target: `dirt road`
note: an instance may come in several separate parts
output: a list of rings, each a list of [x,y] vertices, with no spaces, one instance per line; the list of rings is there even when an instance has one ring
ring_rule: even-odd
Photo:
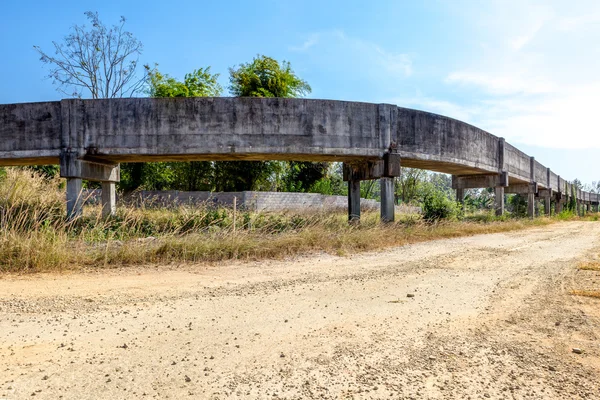
[[[7,276],[0,278],[0,399],[258,398],[453,399],[600,399],[600,300],[567,294],[578,278],[575,266],[579,260],[596,256],[600,250],[600,223],[568,222],[516,232],[437,241],[349,257],[318,255],[291,260],[249,263],[229,263],[217,266],[153,267],[68,274],[19,277]],[[600,280],[598,273],[587,276],[589,286]],[[572,348],[581,348],[584,354],[574,354]]]

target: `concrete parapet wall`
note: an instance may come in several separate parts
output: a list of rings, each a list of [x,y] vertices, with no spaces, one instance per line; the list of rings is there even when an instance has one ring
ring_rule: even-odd
[[[398,108],[398,148],[404,165],[450,173],[457,175],[473,173],[473,169],[490,172],[497,172],[499,168],[499,155],[498,138],[480,129],[460,121],[443,116],[422,111],[402,108]]]
[[[530,156],[513,146],[506,142],[505,147],[505,160],[506,168],[511,178],[515,178],[526,181],[530,181]]]
[[[541,164],[541,163],[536,160],[534,162],[534,181],[541,185],[545,187],[547,186],[548,177],[547,176],[547,168]]]

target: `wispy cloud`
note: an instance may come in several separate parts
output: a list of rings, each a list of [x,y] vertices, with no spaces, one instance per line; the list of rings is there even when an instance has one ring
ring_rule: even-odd
[[[516,143],[521,143],[545,147],[566,148],[600,148],[600,135],[597,128],[596,105],[600,103],[600,79],[597,70],[600,65],[596,44],[600,36],[600,26],[593,23],[600,20],[600,14],[591,7],[588,13],[574,14],[572,9],[561,4],[549,2],[540,7],[520,1],[508,4],[504,2],[482,9],[479,15],[470,14],[469,18],[478,18],[487,23],[481,27],[480,35],[484,51],[464,65],[446,74],[444,82],[456,92],[462,100],[461,107],[470,110],[468,116],[476,125]]]
[[[555,84],[544,80],[544,78],[519,76],[517,72],[507,75],[500,71],[493,74],[488,74],[480,72],[466,70],[464,71],[456,71],[449,74],[445,80],[446,83],[468,85],[476,86],[490,93],[503,95],[512,94],[535,94],[550,93],[555,90]]]
[[[338,30],[330,30],[332,31],[318,32],[310,34],[301,45],[289,46],[290,51],[299,52],[307,52],[322,53],[326,52],[339,54],[343,59],[355,59],[362,64],[369,63],[370,67],[379,69],[380,73],[384,72],[392,75],[396,77],[409,77],[413,72],[412,57],[408,54],[395,52],[384,48],[378,44],[358,38],[347,35],[344,31]]]
[[[319,42],[320,36],[318,33],[314,33],[316,34],[312,34],[299,46],[289,46],[290,51],[300,52],[304,52],[314,46]]]

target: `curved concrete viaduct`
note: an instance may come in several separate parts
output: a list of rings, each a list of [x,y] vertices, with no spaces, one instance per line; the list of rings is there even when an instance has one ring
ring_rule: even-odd
[[[70,217],[81,214],[81,179],[102,181],[104,214],[114,213],[115,204],[115,182],[119,181],[119,162],[211,160],[269,160],[344,161],[344,178],[349,184],[349,219],[360,217],[359,181],[367,179],[382,179],[382,220],[393,221],[393,177],[398,176],[402,165],[452,174],[459,201],[467,188],[495,187],[497,214],[504,212],[504,193],[528,194],[529,214],[533,218],[535,197],[544,198],[547,215],[553,198],[558,211],[572,191],[571,185],[555,173],[504,140],[466,123],[440,115],[383,104],[304,99],[260,98],[177,98],[169,99],[132,98],[126,99],[83,100],[75,99],[50,102],[0,105],[0,165],[60,164],[61,176],[67,178],[67,210]],[[577,204],[598,205],[598,194],[577,191]]]

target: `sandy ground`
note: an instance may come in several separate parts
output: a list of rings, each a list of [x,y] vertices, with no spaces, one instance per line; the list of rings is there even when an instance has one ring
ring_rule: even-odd
[[[214,265],[152,267],[66,274],[0,277],[0,399],[250,398],[323,399],[600,399],[600,300],[569,295],[569,291],[579,285],[600,287],[600,273],[576,271],[576,263],[600,253],[600,223],[569,222],[505,234],[483,235],[411,245],[382,252],[343,257],[316,255],[292,260]],[[574,354],[573,348],[582,348],[583,354]]]

